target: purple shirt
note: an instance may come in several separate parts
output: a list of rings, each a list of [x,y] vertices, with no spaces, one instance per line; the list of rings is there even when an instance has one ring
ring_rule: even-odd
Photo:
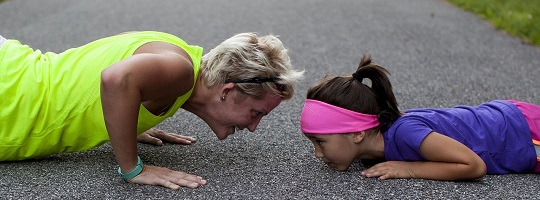
[[[427,135],[433,131],[440,133],[456,140],[468,147],[480,156],[484,161],[487,167],[487,174],[502,174],[528,172],[533,170],[536,164],[536,155],[527,121],[519,109],[513,104],[507,101],[497,100],[481,104],[477,107],[465,106],[458,106],[453,108],[427,109],[413,109],[405,111],[405,115],[399,118],[384,134],[384,146],[386,160],[409,161],[421,161],[425,160],[420,153],[420,144]]]

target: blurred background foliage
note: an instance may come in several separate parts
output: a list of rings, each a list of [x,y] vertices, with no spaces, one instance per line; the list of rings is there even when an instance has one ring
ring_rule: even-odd
[[[497,28],[520,38],[527,43],[531,43],[538,46],[540,45],[540,0],[446,0],[449,2],[467,11],[473,12],[480,17],[488,21]],[[1,4],[4,0],[0,0]]]
[[[540,45],[540,0],[446,0],[449,2],[463,9],[474,13],[480,17],[488,21],[497,28],[505,31],[510,34],[518,37],[529,43],[536,45]]]

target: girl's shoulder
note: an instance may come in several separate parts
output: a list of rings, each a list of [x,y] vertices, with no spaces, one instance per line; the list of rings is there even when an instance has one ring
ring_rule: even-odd
[[[404,115],[394,122],[388,130],[383,134],[384,142],[385,156],[387,160],[423,160],[423,159],[420,153],[420,145],[427,135],[432,132],[432,128],[421,118],[415,115]]]

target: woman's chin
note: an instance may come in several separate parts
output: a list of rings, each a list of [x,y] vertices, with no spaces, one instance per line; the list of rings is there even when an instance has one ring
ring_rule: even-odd
[[[223,132],[219,133],[216,133],[217,138],[220,140],[224,140],[230,135],[234,134],[235,129],[233,127],[232,129],[232,133],[231,130],[227,130]]]

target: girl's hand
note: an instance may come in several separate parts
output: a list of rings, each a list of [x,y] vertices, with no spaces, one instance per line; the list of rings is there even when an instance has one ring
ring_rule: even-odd
[[[409,166],[411,163],[400,161],[386,161],[388,162],[383,162],[375,165],[372,167],[361,172],[361,175],[370,178],[374,177],[378,177],[383,180],[385,179],[396,178],[412,178],[411,171],[409,171]]]
[[[166,132],[162,130],[153,128],[148,130],[137,136],[137,142],[152,144],[157,146],[161,146],[165,142],[177,144],[181,144],[188,145],[196,142],[196,139],[192,137],[180,135],[173,133]]]
[[[397,178],[415,178],[437,180],[447,180],[451,181],[477,179],[485,175],[487,170],[485,163],[478,155],[466,146],[455,140],[449,137],[436,132],[432,132],[426,136],[420,145],[420,152],[426,160],[413,162],[393,161],[384,162],[376,165],[362,172],[361,175],[368,177],[379,177],[380,179]]]
[[[126,181],[133,183],[149,185],[157,185],[172,189],[178,189],[181,187],[196,188],[207,183],[202,177],[185,173],[186,172],[176,171],[162,167],[148,165],[144,165],[144,169],[140,174],[133,178]]]

